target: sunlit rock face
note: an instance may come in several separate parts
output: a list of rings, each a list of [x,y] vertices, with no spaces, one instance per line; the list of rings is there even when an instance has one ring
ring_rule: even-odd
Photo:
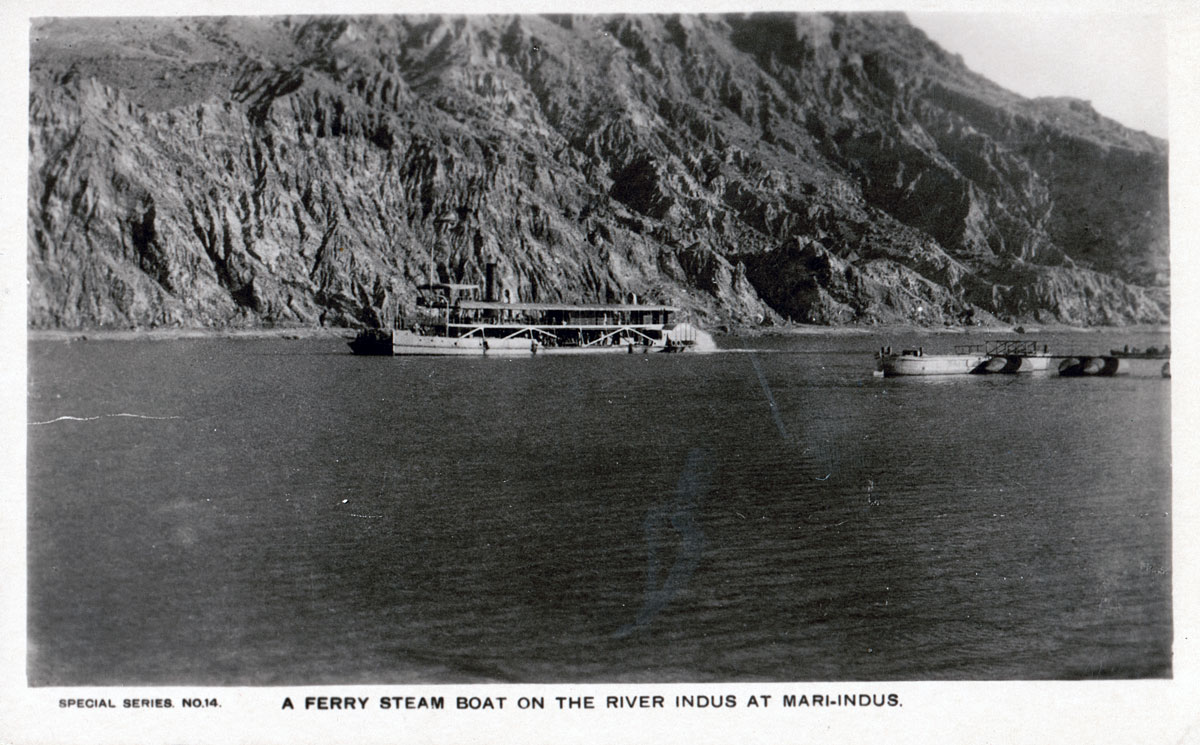
[[[29,320],[32,327],[380,325],[414,305],[416,286],[431,278],[481,284],[487,264],[496,263],[498,283],[512,300],[581,302],[644,299],[686,307],[710,324],[914,322],[939,325],[1029,321],[1086,324],[1162,323],[1168,318],[1167,143],[1106,120],[1080,100],[1021,99],[971,72],[896,14],[717,16],[543,16],[63,19],[36,22],[32,31],[29,164]]]

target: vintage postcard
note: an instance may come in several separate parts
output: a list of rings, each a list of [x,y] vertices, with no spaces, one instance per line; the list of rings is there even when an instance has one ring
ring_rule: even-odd
[[[5,316],[11,450],[5,461],[4,642],[0,742],[244,742],[669,741],[1191,741],[1195,567],[1190,379],[1195,371],[1190,255],[1196,123],[1188,57],[1200,15],[1179,2],[1129,11],[1114,4],[893,7],[496,7],[27,5],[8,19]]]

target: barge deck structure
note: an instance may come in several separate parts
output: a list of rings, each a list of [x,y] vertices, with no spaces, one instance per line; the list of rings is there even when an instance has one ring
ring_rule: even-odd
[[[952,354],[926,354],[922,347],[906,349],[894,354],[887,346],[877,351],[877,373],[886,376],[915,376],[981,374],[1055,373],[1064,377],[1103,377],[1122,376],[1145,377],[1170,377],[1170,347],[1143,350],[1127,347],[1100,354],[1068,352],[1051,353],[1048,346],[1032,340],[1002,340],[979,344],[957,345]]]
[[[923,347],[905,349],[895,354],[886,346],[877,353],[877,369],[885,376],[915,376],[981,374],[1010,374],[1047,371],[1052,369],[1054,358],[1050,353],[1047,346],[1031,340],[1003,340],[978,344],[956,345],[952,354],[926,354]]]
[[[1160,349],[1153,347],[1143,350],[1126,346],[1122,349],[1113,349],[1107,354],[1084,354],[1072,355],[1062,359],[1058,366],[1059,375],[1066,377],[1086,377],[1090,376],[1107,377],[1121,376],[1142,377],[1170,377],[1170,346]]]

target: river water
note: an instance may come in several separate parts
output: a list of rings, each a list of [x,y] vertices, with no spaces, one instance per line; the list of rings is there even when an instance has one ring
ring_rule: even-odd
[[[872,352],[883,344],[948,349],[959,337],[851,334],[720,340],[722,354],[476,359],[355,357],[338,339],[31,342],[28,427],[29,679],[33,685],[168,684],[247,685],[434,682],[638,682],[1031,679],[1170,677],[1172,668],[1170,385],[1164,378],[1069,379],[1043,375],[894,379],[873,378]],[[1045,337],[1054,346],[1162,345],[1164,335],[1078,332]]]

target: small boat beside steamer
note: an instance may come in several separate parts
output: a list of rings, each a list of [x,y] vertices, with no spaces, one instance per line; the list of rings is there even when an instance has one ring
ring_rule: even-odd
[[[881,348],[876,355],[878,372],[885,376],[914,376],[988,374],[1011,374],[1048,371],[1052,368],[1054,358],[1049,352],[1048,347],[1035,341],[1015,340],[1004,340],[980,344],[956,345],[952,354],[927,354],[922,347],[904,349],[894,354],[889,347]]]
[[[490,283],[484,299],[478,299],[479,286],[471,284],[433,283],[419,286],[418,307],[425,311],[420,318],[402,320],[394,329],[365,329],[349,344],[354,353],[368,355],[418,355],[525,356],[540,354],[575,354],[707,351],[716,348],[710,335],[690,323],[671,320],[678,309],[665,305],[637,303],[574,304],[494,301]]]

